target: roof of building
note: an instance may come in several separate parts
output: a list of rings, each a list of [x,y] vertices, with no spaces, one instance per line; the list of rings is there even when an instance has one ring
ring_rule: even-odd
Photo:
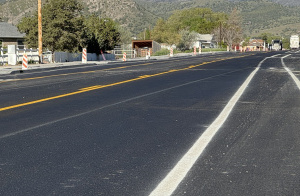
[[[17,28],[18,27],[14,26],[11,24],[3,22],[0,22],[0,38],[24,38],[25,34],[20,33]]]
[[[198,40],[209,42],[211,42],[213,39],[214,35],[210,34],[198,34],[197,39]]]
[[[249,44],[251,46],[262,46],[264,44],[264,40],[260,39],[250,39]]]

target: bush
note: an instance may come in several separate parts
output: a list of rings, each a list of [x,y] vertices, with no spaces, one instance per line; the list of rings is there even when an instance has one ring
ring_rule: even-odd
[[[166,55],[170,54],[170,51],[167,49],[162,49],[154,53],[154,56],[159,56]]]
[[[202,48],[202,52],[210,52],[223,51],[227,51],[227,48]]]

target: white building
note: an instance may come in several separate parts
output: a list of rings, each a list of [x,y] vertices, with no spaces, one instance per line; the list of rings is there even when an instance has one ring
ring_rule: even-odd
[[[198,35],[194,44],[193,43],[193,48],[195,45],[198,49],[201,45],[202,47],[203,48],[215,48],[217,47],[217,43],[214,39],[214,35],[212,34],[198,34]]]

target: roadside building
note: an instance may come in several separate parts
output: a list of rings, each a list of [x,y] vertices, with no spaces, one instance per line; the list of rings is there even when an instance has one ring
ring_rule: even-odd
[[[196,38],[196,40],[193,45],[193,48],[195,45],[198,49],[201,45],[202,47],[203,48],[215,48],[217,47],[217,43],[214,38],[215,36],[212,34],[198,34]]]
[[[150,51],[150,54],[151,56],[156,52],[160,50],[161,50],[161,45],[153,40],[133,40],[132,43],[132,48],[137,51],[136,52],[138,57],[144,57],[146,56],[148,51]]]
[[[260,39],[251,39],[250,38],[249,43],[247,46],[247,50],[250,51],[254,51],[263,50],[264,46],[264,40]]]
[[[9,45],[16,45],[17,48],[22,49],[25,47],[24,40],[25,34],[20,33],[17,28],[17,27],[5,22],[0,22],[0,47],[6,47]]]

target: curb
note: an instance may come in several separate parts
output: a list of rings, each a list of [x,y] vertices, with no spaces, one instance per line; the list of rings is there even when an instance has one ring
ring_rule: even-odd
[[[65,65],[61,64],[53,66],[44,67],[40,66],[35,68],[33,68],[29,66],[27,70],[23,70],[21,69],[17,70],[13,70],[9,73],[11,74],[24,73],[34,72],[32,73],[46,70],[51,70],[62,69],[72,67],[83,67],[83,65],[85,66],[98,65],[95,63],[88,63],[86,64],[70,65]],[[1,75],[1,71],[0,73]]]
[[[120,60],[100,61],[94,61],[89,63],[83,64],[83,63],[79,61],[62,63],[46,64],[41,64],[33,65],[29,66],[27,70],[22,70],[21,65],[20,66],[6,67],[1,67],[0,65],[0,76],[12,74],[24,73],[35,72],[46,70],[50,70],[61,69],[72,67],[80,67],[97,65],[116,64],[124,63],[129,62],[146,62],[158,60],[164,60],[178,58],[186,58],[194,55],[187,53],[185,54],[179,55],[175,55],[172,57],[168,56],[170,55],[156,56],[152,56],[154,57],[149,59],[141,58],[133,59],[129,59],[125,62]],[[213,54],[215,53],[202,53],[201,55],[206,55]],[[198,54],[195,56],[199,56],[200,55]]]

